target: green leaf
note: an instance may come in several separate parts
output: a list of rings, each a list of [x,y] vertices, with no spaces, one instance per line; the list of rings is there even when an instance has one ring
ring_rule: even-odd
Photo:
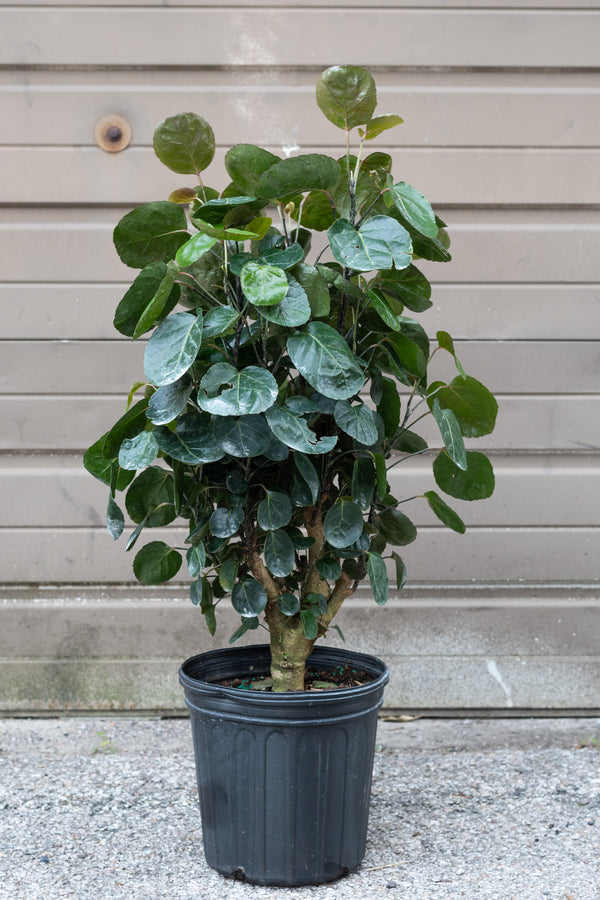
[[[392,176],[388,175],[389,196],[404,219],[420,233],[430,238],[435,239],[438,233],[438,227],[433,210],[428,200],[417,190],[405,182],[400,182],[394,185]]]
[[[396,552],[392,551],[391,556],[395,563],[396,571],[396,585],[398,590],[401,590],[404,586],[406,582],[407,576],[406,566],[401,558]]]
[[[329,290],[327,283],[316,267],[311,266],[304,264],[299,264],[293,270],[293,276],[302,287],[306,293],[312,316],[316,318],[324,317],[329,315],[331,305]]]
[[[142,471],[134,480],[127,491],[125,504],[128,514],[134,523],[143,523],[149,527],[158,527],[170,524],[175,519],[176,515],[174,504],[174,484],[173,475],[165,469],[156,466],[152,466]]]
[[[206,564],[206,553],[204,545],[201,541],[195,544],[186,551],[186,560],[188,571],[191,577],[196,578],[202,573]]]
[[[316,561],[316,568],[322,578],[331,581],[335,581],[342,575],[342,569],[338,560],[333,557],[326,557]]]
[[[458,358],[456,353],[452,336],[447,331],[438,331],[436,335],[439,347],[451,354],[454,359],[457,368],[463,380],[466,380],[467,377],[464,369]]]
[[[159,449],[154,436],[152,432],[144,431],[133,438],[124,440],[119,451],[118,461],[121,468],[129,470],[136,470],[151,464],[156,459]]]
[[[160,123],[154,132],[153,143],[156,156],[171,170],[180,174],[196,174],[206,169],[213,159],[215,151],[215,138],[211,126],[201,117],[194,113],[187,112],[170,117]]]
[[[264,556],[266,565],[271,574],[277,577],[285,577],[291,573],[294,567],[295,561],[295,551],[293,543],[285,531],[278,529],[279,530],[269,531],[266,537],[264,547]]]
[[[381,388],[381,397],[380,401],[377,405],[377,411],[383,420],[385,437],[389,439],[393,438],[399,426],[400,417],[401,403],[396,383],[391,378],[383,377]]]
[[[316,92],[317,104],[325,116],[339,128],[350,129],[356,126],[368,123],[371,119],[377,103],[375,81],[365,69],[355,66],[344,65],[331,67],[322,73],[317,83]]]
[[[160,324],[151,336],[146,347],[144,362],[145,375],[148,381],[158,386],[170,384],[178,380],[189,368],[194,361],[202,342],[202,317],[185,312],[171,314]]]
[[[316,321],[311,321],[303,331],[290,336],[287,341],[287,349],[294,365],[307,381],[320,393],[332,399],[348,399],[360,390],[364,383],[364,376],[358,361],[342,336],[329,325]]]
[[[141,269],[157,261],[167,262],[173,258],[180,246],[188,241],[190,236],[187,230],[187,220],[184,210],[178,205],[165,201],[156,201],[136,208],[125,215],[116,226],[113,233],[114,244],[121,261],[128,266]]]
[[[215,436],[223,450],[228,454],[237,458],[250,458],[264,454],[269,449],[270,437],[264,419],[261,415],[248,415],[235,418],[221,416],[215,418]]]
[[[209,415],[192,411],[183,415],[178,421],[174,431],[162,426],[154,430],[155,438],[160,449],[169,456],[176,460],[193,465],[200,465],[220,460],[225,454],[215,434],[214,423]]]
[[[120,508],[111,495],[109,495],[107,510],[107,528],[113,540],[117,540],[123,532],[125,522],[123,513]]]
[[[319,476],[312,462],[302,453],[297,450],[294,454],[294,461],[299,474],[302,480],[306,485],[309,491],[310,497],[312,504],[316,503],[319,497],[321,490],[321,485]]]
[[[391,444],[391,448],[409,454],[416,454],[428,449],[428,443],[418,434],[407,429],[403,429],[393,440]]]
[[[400,332],[401,326],[397,315],[392,312],[383,294],[380,290],[371,289],[367,289],[367,294],[373,307],[383,322],[394,331]]]
[[[376,470],[376,485],[378,498],[382,500],[388,492],[387,475],[386,461],[383,453],[373,453],[372,455]]]
[[[436,395],[442,408],[452,410],[458,421],[463,437],[479,437],[491,433],[495,426],[498,407],[496,399],[485,386],[475,379],[469,376],[465,378],[458,376],[448,386],[438,391]]]
[[[459,423],[454,413],[450,410],[441,408],[438,397],[435,397],[432,404],[432,413],[437,423],[448,454],[453,461],[460,469],[465,470],[467,465],[467,460],[465,447]]]
[[[113,481],[112,473],[115,466],[118,470],[114,479],[113,490],[124,490],[133,479],[134,473],[130,471],[122,470],[115,461],[118,449],[112,457],[106,457],[107,433],[100,438],[84,453],[83,462],[85,469],[92,475],[107,485],[111,485]]]
[[[175,256],[175,261],[180,267],[185,268],[191,265],[207,252],[216,243],[216,239],[202,233],[198,233],[179,248]]]
[[[288,495],[282,492],[265,490],[266,497],[259,504],[257,510],[257,520],[260,527],[266,531],[271,531],[280,529],[289,524],[292,516],[292,507]]]
[[[418,343],[403,333],[392,333],[387,336],[384,345],[388,351],[388,358],[396,365],[392,367],[396,375],[403,383],[412,385],[415,378],[420,379],[425,377],[427,373],[427,355]]]
[[[261,176],[256,189],[258,195],[273,201],[278,200],[301,193],[314,190],[327,190],[335,185],[339,177],[339,166],[337,161],[323,154],[311,153],[281,160],[274,164]]]
[[[380,274],[380,284],[383,291],[415,312],[423,312],[432,307],[431,296],[431,285],[427,279],[413,264],[407,268],[399,271],[387,271]]]
[[[390,507],[383,510],[375,519],[374,524],[378,530],[388,542],[396,546],[404,546],[410,544],[416,539],[417,533],[417,529],[407,516],[396,509]]]
[[[242,507],[234,507],[232,510],[222,507],[214,510],[209,521],[209,526],[212,533],[215,537],[222,538],[227,538],[233,536],[238,530],[244,519],[244,513]]]
[[[169,264],[167,271],[154,296],[142,312],[131,337],[135,340],[155,325],[158,319],[171,310],[179,298],[180,290],[179,286],[175,285],[176,272]]]
[[[220,362],[212,366],[201,380],[198,392],[198,404],[203,410],[218,416],[234,416],[256,414],[263,412],[273,405],[278,396],[278,385],[272,374],[266,369],[256,366],[249,366],[238,371],[230,363]],[[225,384],[226,390],[220,390]]]
[[[309,454],[320,454],[329,452],[337,442],[337,435],[319,437],[310,429],[306,421],[301,417],[297,416],[288,409],[273,405],[265,414],[269,426],[275,437],[292,449]]]
[[[344,548],[348,547],[358,540],[363,530],[363,516],[360,508],[355,502],[339,500],[334,503],[325,516],[323,525],[325,538],[332,547],[339,548]]]
[[[220,337],[233,331],[233,327],[239,319],[240,315],[239,311],[230,307],[217,307],[209,310],[204,314],[202,340],[204,344],[208,341],[216,337]]]
[[[286,247],[276,247],[266,251],[262,254],[262,258],[269,264],[285,270],[291,269],[302,262],[304,255],[304,250],[301,244],[295,242]]]
[[[258,262],[249,262],[243,267],[241,275],[241,285],[245,295],[249,301],[258,307],[272,306],[281,302],[287,293],[289,287],[287,278],[283,270],[275,266],[262,264]]]
[[[185,375],[171,384],[158,388],[150,398],[146,415],[149,421],[156,425],[167,424],[171,422],[184,411],[193,388],[193,384]]]
[[[227,592],[231,591],[236,581],[239,568],[239,562],[231,556],[223,561],[219,569],[219,574],[218,576],[221,587]]]
[[[391,114],[374,117],[369,122],[366,131],[359,129],[359,134],[367,140],[371,140],[375,138],[385,131],[403,123],[404,120],[399,116]]]
[[[297,221],[300,215],[299,224],[312,231],[326,231],[333,223],[336,217],[329,198],[323,191],[313,191],[308,193],[298,210],[294,213],[294,217]]]
[[[140,583],[148,585],[160,584],[170,580],[176,575],[182,565],[182,557],[180,553],[161,541],[154,541],[144,546],[134,558],[133,567],[134,574]]]
[[[303,609],[300,612],[300,617],[305,636],[307,640],[311,641],[317,639],[319,627],[318,624],[318,620],[314,613],[311,610]]]
[[[410,236],[400,223],[388,216],[378,215],[366,220],[358,230],[346,219],[338,219],[327,231],[333,256],[342,265],[356,271],[369,271],[379,269],[390,269],[394,264],[397,270],[407,267],[412,263],[412,245]]]
[[[464,534],[466,530],[466,526],[458,514],[448,506],[442,498],[434,491],[427,491],[424,495],[427,500],[430,507],[439,520],[445,525],[454,531],[460,534]]]
[[[230,638],[228,643],[231,645],[241,638],[246,633],[251,630],[256,630],[259,626],[259,621],[257,617],[250,616],[242,620],[242,624],[240,626],[233,634]]]
[[[378,430],[375,415],[371,409],[363,403],[353,405],[347,400],[339,400],[336,404],[334,411],[334,418],[337,425],[355,440],[364,446],[370,446],[378,441]]]
[[[445,452],[441,452],[433,463],[433,473],[437,484],[446,493],[458,499],[470,501],[488,498],[493,493],[495,482],[492,464],[484,454],[472,451],[467,451],[467,465],[464,471],[457,467]]]
[[[158,261],[145,266],[136,278],[119,303],[117,307],[113,321],[114,327],[121,333],[129,337],[133,336],[140,318],[155,296],[164,280],[168,270],[164,262]],[[171,298],[175,306],[179,290],[177,286],[177,291],[173,291]]]
[[[376,471],[372,459],[368,457],[358,457],[354,462],[351,491],[353,500],[361,509],[366,510],[370,507],[376,487]]]
[[[264,319],[289,328],[298,327],[306,323],[311,318],[311,310],[306,293],[301,284],[288,274],[288,292],[281,302],[276,305],[260,306],[260,314]]]
[[[385,563],[381,555],[373,552],[367,552],[367,571],[376,604],[382,606],[386,604],[388,599],[389,584],[386,567]]]
[[[300,610],[300,602],[298,598],[292,594],[288,593],[283,593],[278,598],[277,603],[279,610],[283,615],[290,616],[296,615]]]
[[[225,166],[230,177],[241,189],[249,194],[257,195],[256,189],[259,181],[264,172],[281,159],[275,155],[260,147],[249,144],[237,144],[228,151],[225,156]]]
[[[232,604],[235,610],[244,618],[253,618],[259,615],[265,608],[267,601],[267,596],[265,590],[257,580],[250,576],[245,576],[242,580],[237,582],[234,587],[232,593]]]

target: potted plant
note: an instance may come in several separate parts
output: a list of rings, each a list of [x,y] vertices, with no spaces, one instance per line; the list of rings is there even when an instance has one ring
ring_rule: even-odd
[[[492,467],[485,454],[465,449],[464,440],[491,432],[498,408],[492,393],[462,369],[449,333],[439,330],[434,348],[415,316],[431,307],[431,287],[414,260],[450,261],[445,227],[421,192],[392,176],[389,154],[365,151],[372,139],[403,121],[396,115],[375,115],[376,87],[370,73],[356,66],[328,68],[317,81],[316,100],[323,114],[345,133],[345,151],[339,160],[316,152],[283,159],[258,146],[238,143],[224,155],[231,183],[219,193],[201,179],[216,152],[213,131],[202,117],[188,112],[164,120],[154,132],[154,149],[160,160],[175,172],[193,176],[193,185],[127,213],[114,230],[114,243],[122,262],[140,271],[116,309],[115,328],[133,340],[147,336],[144,383],[134,385],[125,414],[84,455],[87,469],[110,486],[107,520],[113,539],[124,531],[124,515],[114,498],[124,490],[126,509],[135,526],[126,546],[131,551],[146,528],[186,522],[185,548],[154,540],[136,550],[132,570],[143,585],[175,579],[186,561],[192,599],[214,635],[219,607],[228,596],[241,621],[230,643],[261,627],[268,632],[269,644],[213,651],[184,662],[180,674],[192,720],[207,859],[217,870],[267,884],[319,883],[356,868],[363,858],[377,712],[388,675],[379,659],[314,644],[326,635],[345,599],[367,578],[376,604],[386,604],[390,564],[399,589],[406,579],[405,565],[395,549],[410,544],[418,535],[401,499],[390,494],[387,470],[429,449],[414,427],[426,417],[436,421],[444,447],[433,458],[433,477],[440,492],[465,500],[485,499],[495,487]],[[426,502],[445,525],[462,534],[466,526],[435,489],[427,489],[413,502]],[[428,363],[439,350],[449,353],[450,381],[428,381]],[[349,671],[356,685],[343,684]]]

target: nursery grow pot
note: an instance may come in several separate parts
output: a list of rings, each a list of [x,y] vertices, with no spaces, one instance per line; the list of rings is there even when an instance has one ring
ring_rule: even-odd
[[[217,682],[234,678],[249,679],[269,672],[270,654],[268,644],[213,651],[194,656],[182,664],[179,675],[190,710],[205,854],[208,864],[223,874],[258,884],[286,886],[326,883],[355,870],[364,858],[378,711],[389,676],[386,664],[372,656],[326,647],[315,648],[307,663],[328,671],[347,663],[372,675],[371,682],[343,689],[278,693],[224,686]]]

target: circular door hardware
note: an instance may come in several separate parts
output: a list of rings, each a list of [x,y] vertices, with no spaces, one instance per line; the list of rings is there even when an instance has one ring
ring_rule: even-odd
[[[116,115],[110,115],[102,117],[96,124],[94,130],[95,140],[99,147],[108,152],[117,152],[125,149],[129,144],[131,140],[131,128],[127,120],[120,116]]]

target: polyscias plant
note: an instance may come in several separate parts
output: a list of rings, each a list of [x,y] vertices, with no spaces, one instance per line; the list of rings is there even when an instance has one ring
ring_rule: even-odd
[[[320,75],[316,95],[319,109],[346,134],[346,152],[337,160],[316,152],[283,159],[260,147],[241,143],[228,150],[224,163],[232,182],[220,193],[204,185],[201,175],[214,158],[215,140],[210,124],[192,112],[163,120],[154,133],[154,152],[173,172],[194,176],[194,185],[128,212],[113,231],[116,250],[124,264],[141,270],[118,305],[113,324],[132,340],[150,334],[145,351],[145,382],[134,385],[125,414],[85,454],[86,469],[109,485],[108,528],[114,539],[124,531],[124,515],[116,501],[117,492],[125,491],[125,508],[135,527],[126,547],[132,549],[145,528],[188,522],[185,549],[154,540],[137,550],[132,569],[142,584],[161,584],[179,575],[185,553],[193,603],[200,607],[211,633],[215,633],[217,607],[227,594],[242,621],[231,641],[262,625],[270,632],[273,690],[303,690],[305,661],[315,641],[326,633],[344,600],[368,577],[376,604],[387,603],[389,565],[400,589],[407,575],[396,549],[414,542],[418,531],[389,489],[387,469],[428,450],[428,442],[413,429],[425,416],[436,421],[444,447],[433,459],[433,479],[441,492],[466,501],[487,498],[494,489],[493,469],[485,454],[465,449],[464,441],[493,431],[498,406],[491,392],[464,371],[449,333],[438,331],[435,349],[415,316],[431,308],[431,287],[414,260],[450,261],[446,228],[421,192],[392,176],[389,154],[364,150],[375,137],[403,121],[396,115],[375,115],[376,85],[369,72],[355,66],[335,66]],[[462,534],[466,526],[436,490],[420,494],[443,524]],[[439,349],[453,357],[455,376],[448,382],[428,382],[428,363]],[[356,156],[350,150],[353,132],[358,132]],[[143,399],[132,399],[144,387]]]

